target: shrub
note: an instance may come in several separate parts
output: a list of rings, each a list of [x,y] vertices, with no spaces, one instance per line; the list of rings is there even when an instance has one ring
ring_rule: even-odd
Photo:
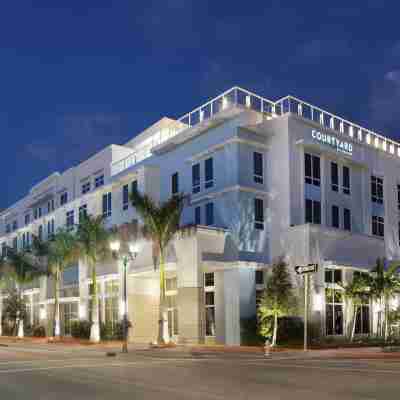
[[[300,317],[290,316],[286,317],[279,318],[278,331],[278,338],[280,341],[287,342],[297,341],[303,339],[304,331],[304,325],[303,321]]]
[[[244,319],[241,319],[241,345],[248,346],[256,346],[263,345],[264,341],[263,337],[259,334],[258,329],[258,324],[256,316]]]
[[[46,331],[44,326],[40,325],[37,325],[33,327],[32,337],[46,337]]]
[[[75,321],[71,321],[71,333],[72,337],[82,339],[89,339],[90,337],[90,331],[92,323],[90,321],[86,320],[79,320]]]
[[[104,340],[123,340],[123,321],[120,321],[116,323],[115,322],[114,327],[109,323],[102,323],[100,327],[100,331],[101,339]],[[128,327],[129,329],[132,325],[130,321],[128,321]]]

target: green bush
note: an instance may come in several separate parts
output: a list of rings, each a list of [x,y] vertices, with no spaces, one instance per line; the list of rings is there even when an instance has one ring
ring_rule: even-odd
[[[260,346],[264,344],[264,338],[259,334],[258,329],[257,320],[256,316],[249,318],[245,319],[241,319],[241,345],[248,346]]]
[[[118,321],[120,322],[115,323],[113,328],[112,323],[102,323],[100,326],[100,331],[101,339],[104,340],[123,340],[123,321]],[[132,325],[128,320],[128,327],[129,329]]]
[[[90,337],[90,331],[92,323],[90,321],[86,320],[79,320],[75,321],[71,321],[71,333],[72,337],[82,339],[89,339]]]

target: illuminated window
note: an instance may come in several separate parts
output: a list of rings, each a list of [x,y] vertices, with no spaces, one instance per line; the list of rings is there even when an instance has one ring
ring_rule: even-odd
[[[104,218],[106,218],[111,217],[112,213],[112,196],[111,192],[110,192],[103,194],[102,205],[102,213]]]

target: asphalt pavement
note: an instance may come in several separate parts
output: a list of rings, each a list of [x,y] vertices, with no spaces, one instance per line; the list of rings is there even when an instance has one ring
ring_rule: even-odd
[[[121,354],[118,349],[109,349],[55,345],[19,344],[9,343],[7,348],[0,346],[0,399],[48,400],[107,399],[167,399],[217,399],[264,399],[294,400],[331,399],[383,399],[398,398],[400,390],[400,360],[353,360],[324,358],[280,357],[265,358],[261,355],[192,354],[187,352],[133,348],[128,355]],[[106,351],[117,351],[116,357],[107,357]]]

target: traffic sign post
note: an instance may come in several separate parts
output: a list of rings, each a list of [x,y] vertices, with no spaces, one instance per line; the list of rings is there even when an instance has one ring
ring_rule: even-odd
[[[303,276],[304,284],[304,341],[304,351],[307,351],[308,347],[308,302],[309,282],[309,278],[310,274],[317,272],[318,266],[317,264],[309,264],[305,266],[296,266],[295,269],[296,273]]]

